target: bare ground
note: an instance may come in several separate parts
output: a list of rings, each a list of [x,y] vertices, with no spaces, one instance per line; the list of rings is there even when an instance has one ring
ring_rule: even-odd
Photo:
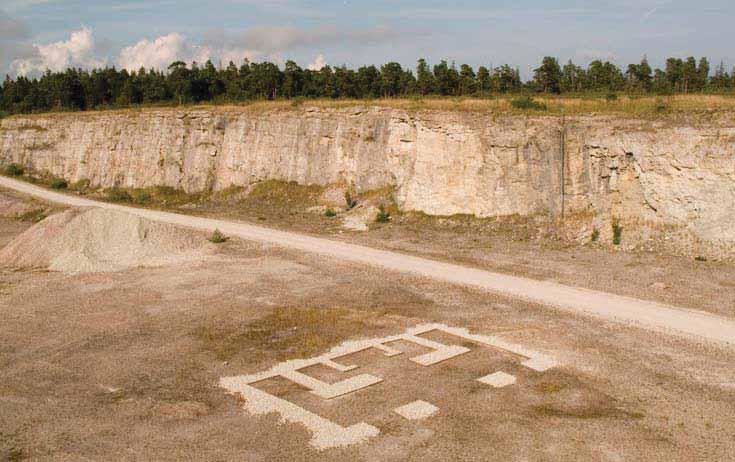
[[[447,217],[430,217],[425,215],[394,213],[389,224],[371,223],[369,232],[352,232],[341,227],[342,213],[335,217],[327,217],[322,213],[308,210],[316,204],[315,192],[301,189],[263,199],[259,197],[233,201],[212,201],[175,211],[216,218],[232,219],[253,224],[314,235],[489,270],[670,304],[727,316],[735,316],[735,261],[699,261],[693,258],[671,255],[663,251],[627,250],[588,241],[575,243],[559,237],[564,232],[557,224],[518,217],[499,219],[476,219],[467,216]],[[656,249],[656,242],[647,245]]]
[[[2,272],[0,276],[0,460],[351,460],[673,460],[733,460],[735,449],[735,350],[576,316],[485,293],[231,239],[220,248],[219,260],[106,274],[74,275],[46,272]],[[300,425],[279,424],[277,416],[252,417],[242,411],[237,399],[216,386],[221,376],[259,372],[280,361],[318,354],[346,339],[390,335],[424,322],[441,322],[485,334],[501,332],[503,337],[555,356],[564,365],[545,374],[522,370],[513,358],[474,346],[470,354],[430,368],[418,368],[403,357],[388,359],[367,353],[351,359],[361,366],[355,373],[372,373],[386,378],[384,383],[336,400],[321,401],[288,383],[264,383],[261,387],[345,425],[365,421],[380,428],[381,435],[359,446],[317,453],[308,446],[309,435]],[[520,245],[548,261],[547,274],[564,274],[564,268],[607,269],[604,259],[623,269],[631,256],[586,249],[585,267],[563,250]],[[687,267],[664,260],[637,259],[631,270],[643,275],[646,267],[662,266],[661,281],[725,301],[729,299],[695,277],[681,278]],[[418,398],[440,407],[440,413],[425,421],[407,422],[391,410]],[[518,385],[497,391],[481,386],[473,379],[500,368],[517,374]],[[394,242],[388,228],[350,238]],[[25,225],[6,221],[0,223],[2,240],[21,231]],[[614,283],[643,291],[634,274],[622,273]],[[688,271],[705,277],[717,274],[717,264],[706,263]],[[511,243],[502,254],[525,258]],[[326,380],[336,379],[316,369],[309,372]]]
[[[165,197],[163,203],[154,206],[176,212],[221,219],[226,219],[329,238],[494,271],[564,284],[704,311],[720,315],[735,317],[735,261],[699,261],[693,258],[671,255],[663,251],[623,250],[613,246],[590,242],[571,242],[559,237],[563,230],[552,223],[517,217],[498,219],[476,219],[467,216],[447,217],[431,217],[419,214],[399,214],[395,209],[389,224],[372,223],[368,232],[346,231],[341,225],[341,213],[336,217],[326,217],[323,212],[310,210],[316,203],[321,188],[275,183],[245,198],[239,191],[234,196],[216,195],[208,200],[189,203],[191,197]],[[0,187],[0,194],[23,198],[21,194]],[[58,210],[58,205],[44,204],[50,210]],[[375,199],[370,194],[362,200]],[[648,244],[655,249],[656,242]],[[28,199],[38,204],[37,199]]]

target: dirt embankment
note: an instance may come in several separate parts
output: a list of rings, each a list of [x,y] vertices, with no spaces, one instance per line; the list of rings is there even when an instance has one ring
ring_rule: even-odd
[[[40,217],[48,211],[50,207],[30,199],[21,197],[4,191],[0,191],[0,218],[13,219],[31,219]]]
[[[100,209],[71,209],[61,213],[53,215],[34,225],[16,238],[0,251],[0,266],[19,268],[38,268],[73,273],[103,272],[116,271],[137,267],[161,266],[203,259],[213,255],[214,249],[202,235],[168,225],[153,222],[122,212]]]

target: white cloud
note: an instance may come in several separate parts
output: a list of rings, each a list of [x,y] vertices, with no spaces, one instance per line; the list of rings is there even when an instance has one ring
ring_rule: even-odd
[[[117,60],[120,66],[129,70],[136,70],[142,67],[148,68],[165,69],[173,62],[179,60],[188,63],[195,61],[201,63],[210,59],[217,64],[225,66],[230,62],[241,64],[245,59],[256,61],[266,59],[279,64],[283,60],[282,53],[296,48],[350,42],[376,42],[390,39],[395,34],[390,30],[383,28],[360,29],[349,31],[340,30],[333,27],[323,27],[319,29],[302,29],[291,27],[255,27],[235,36],[229,35],[220,30],[213,30],[206,33],[202,42],[196,43],[178,33],[172,33],[152,40],[144,39],[122,50]],[[323,55],[319,55],[309,67],[318,70],[327,64]]]
[[[327,64],[325,57],[321,54],[319,54],[315,59],[313,63],[311,63],[308,67],[308,69],[314,71],[318,71],[325,67]]]
[[[194,61],[201,63],[211,60],[217,65],[225,66],[231,61],[239,65],[246,59],[252,61],[266,60],[279,64],[283,62],[283,53],[299,49],[321,48],[338,44],[353,43],[365,44],[390,41],[397,34],[393,30],[381,27],[346,30],[331,26],[305,29],[293,27],[271,27],[261,26],[248,29],[238,34],[228,34],[221,30],[208,31],[200,41],[194,41],[180,33],[174,32],[154,38],[144,38],[123,48],[115,56],[100,58],[109,54],[109,47],[105,48],[105,41],[96,42],[92,29],[85,27],[71,33],[69,40],[43,44],[32,44],[26,40],[25,47],[13,46],[11,72],[18,75],[34,74],[47,70],[62,71],[70,67],[92,68],[105,66],[110,61],[120,67],[134,72],[141,68],[166,70],[172,62],[182,61],[188,64]],[[4,35],[21,36],[29,33],[23,24],[4,16],[0,16],[0,25],[6,25]],[[319,55],[309,67],[313,69],[322,69],[327,63],[323,55]],[[0,69],[2,65],[3,47],[0,47]]]
[[[118,64],[123,68],[130,70],[137,70],[142,67],[160,69],[164,69],[173,62],[181,59],[188,46],[184,37],[177,33],[173,33],[159,37],[152,41],[147,39],[143,39],[133,45],[123,48],[118,59]]]
[[[87,68],[104,66],[107,61],[96,57],[94,37],[90,28],[84,27],[72,32],[69,40],[54,42],[44,45],[33,44],[35,51],[31,57],[15,59],[11,65],[12,70],[19,75],[24,75],[36,71],[42,72],[48,69],[55,71],[62,71],[71,67],[80,67]]]
[[[167,69],[169,65],[175,61],[182,61],[188,64],[194,61],[202,64],[208,60],[220,60],[224,66],[231,61],[238,64],[242,63],[244,59],[254,60],[259,58],[260,54],[254,50],[226,45],[213,43],[201,45],[193,43],[184,36],[178,33],[171,33],[151,41],[147,39],[141,40],[135,44],[127,47],[121,51],[117,61],[121,67],[130,70],[137,70],[142,67],[163,70]]]
[[[237,64],[241,64],[246,59],[250,61],[255,61],[262,58],[260,54],[257,51],[248,49],[231,47],[225,47],[218,52],[217,55],[225,67],[230,62]]]

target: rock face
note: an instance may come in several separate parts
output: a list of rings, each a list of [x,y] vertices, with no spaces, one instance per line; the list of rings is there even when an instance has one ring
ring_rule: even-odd
[[[437,215],[472,214],[482,217],[513,215],[545,215],[583,224],[588,233],[598,227],[602,240],[611,239],[611,221],[620,222],[629,240],[668,239],[682,253],[732,257],[735,243],[735,121],[732,114],[709,117],[706,125],[692,122],[652,121],[613,116],[551,117],[502,116],[468,112],[418,111],[371,107],[323,109],[305,107],[267,111],[236,109],[179,109],[124,111],[8,118],[0,124],[0,164],[17,163],[75,181],[88,178],[93,186],[142,187],[167,184],[190,192],[249,184],[270,178],[308,184],[347,184],[359,192],[393,185],[400,208]]]

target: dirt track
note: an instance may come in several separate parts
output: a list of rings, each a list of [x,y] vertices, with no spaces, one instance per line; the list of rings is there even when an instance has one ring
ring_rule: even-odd
[[[241,223],[110,204],[52,192],[20,181],[0,177],[0,185],[50,201],[73,206],[88,206],[123,210],[153,220],[208,231],[219,229],[226,234],[250,240],[277,245],[306,252],[319,254],[343,260],[380,267],[389,270],[418,275],[440,281],[470,286],[526,300],[532,302],[611,320],[629,323],[661,331],[670,331],[730,344],[735,343],[735,321],[722,317],[676,307],[543,281],[539,281],[434,261],[427,259],[309,236]]]
[[[263,237],[231,240],[217,246],[212,257],[178,264],[105,273],[77,274],[42,270],[0,270],[0,460],[239,460],[368,461],[590,461],[730,461],[735,451],[735,384],[732,367],[735,351],[730,345],[673,335],[555,309],[457,283],[391,270],[403,261],[387,260],[387,265],[364,264],[375,250],[254,227]],[[559,365],[543,372],[525,367],[517,355],[432,331],[421,338],[470,349],[467,353],[433,366],[418,365],[409,358],[433,352],[431,348],[403,340],[389,345],[404,353],[390,358],[373,349],[339,359],[358,368],[345,373],[317,365],[300,370],[310,379],[333,383],[366,374],[383,379],[377,384],[334,399],[323,399],[296,383],[278,376],[255,384],[257,389],[340,426],[368,424],[380,432],[359,444],[317,451],[311,429],[297,422],[283,422],[278,414],[259,415],[244,408],[243,397],[232,395],[219,385],[224,377],[258,374],[283,362],[319,356],[345,341],[392,336],[419,325],[439,323],[491,336],[549,356]],[[439,408],[430,418],[409,422],[394,411],[418,399]],[[0,246],[32,226],[31,220],[0,219]],[[284,234],[296,239],[296,246],[310,241],[331,244],[310,253],[271,243]],[[512,374],[516,383],[496,390],[477,379],[497,371]],[[688,291],[729,307],[728,296],[718,297],[710,287],[681,281]],[[359,249],[358,259],[331,254],[332,249]],[[432,268],[469,268],[416,259]],[[697,280],[708,279],[700,264],[691,274]],[[699,304],[676,300],[670,303],[701,308]],[[206,232],[194,232],[195,238],[205,243]],[[681,271],[675,277],[659,279],[675,285]],[[636,297],[647,297],[644,281]],[[714,280],[728,277],[727,266]],[[534,258],[554,258],[541,251]]]

